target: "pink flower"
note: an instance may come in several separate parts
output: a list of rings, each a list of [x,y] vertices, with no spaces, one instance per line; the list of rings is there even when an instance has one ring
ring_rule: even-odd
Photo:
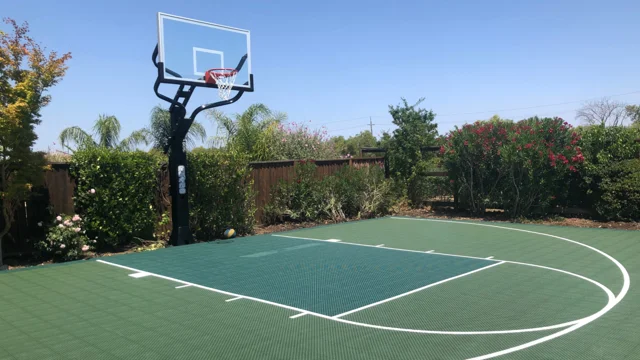
[[[65,244],[61,244],[60,247],[60,249],[65,249],[66,247],[66,245]]]
[[[57,216],[56,219],[58,221],[62,221],[62,217],[61,216]]]
[[[73,216],[72,221],[79,221],[81,220],[80,216],[76,214],[76,215]]]
[[[83,245],[85,246],[81,246],[83,247],[81,248],[83,252],[85,252],[89,250],[89,246],[87,245]]]
[[[63,224],[66,226],[71,226],[72,224],[72,222],[68,220],[65,220]]]

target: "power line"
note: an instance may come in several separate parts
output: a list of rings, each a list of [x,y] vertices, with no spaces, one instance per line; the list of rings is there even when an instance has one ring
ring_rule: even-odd
[[[547,107],[565,105],[571,104],[580,103],[591,100],[596,100],[605,97],[615,97],[636,94],[640,94],[640,90],[630,92],[610,95],[606,95],[597,97],[592,97],[587,99],[548,104],[539,105],[522,107],[514,108],[510,108],[495,110],[491,110],[472,112],[459,113],[445,114],[440,114],[436,113],[437,117],[445,117],[454,116],[471,115],[491,113],[494,114],[501,112],[521,110],[526,110]],[[371,117],[381,118],[391,116],[388,114],[383,115],[371,115]],[[367,118],[366,117],[362,117],[357,119]]]

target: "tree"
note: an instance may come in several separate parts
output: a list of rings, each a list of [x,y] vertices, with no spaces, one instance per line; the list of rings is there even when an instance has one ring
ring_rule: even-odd
[[[581,120],[584,124],[589,125],[618,126],[623,126],[629,115],[625,109],[625,104],[621,102],[611,100],[610,98],[603,98],[601,99],[587,102],[576,112],[576,119]]]
[[[151,111],[149,127],[147,129],[147,140],[150,142],[153,149],[163,150],[168,140],[171,136],[171,128],[170,115],[169,111],[159,106],[155,106]],[[206,141],[206,131],[204,127],[201,123],[194,121],[190,127],[185,140],[188,148],[193,148],[196,144],[197,140]]]
[[[241,152],[248,155],[251,161],[263,161],[273,159],[272,149],[270,145],[275,138],[274,135],[277,129],[277,125],[286,120],[287,116],[285,113],[273,112],[264,104],[253,104],[246,109],[243,113],[237,113],[230,117],[218,110],[212,110],[208,112],[208,116],[218,125],[218,130],[223,134],[214,140],[216,145],[226,146],[229,150]]]
[[[51,101],[51,96],[46,94],[47,90],[58,83],[67,70],[66,62],[71,58],[70,52],[59,56],[54,50],[46,54],[43,48],[30,37],[28,23],[18,24],[13,19],[5,18],[4,22],[12,27],[12,33],[0,32],[0,194],[4,224],[0,232],[0,266],[2,266],[2,243],[8,235],[17,209],[30,195],[31,187],[42,181],[44,162],[42,154],[33,152],[32,147],[37,137],[34,130],[35,126],[41,123],[40,110]]]
[[[625,110],[632,123],[636,126],[640,126],[640,105],[626,105]]]
[[[354,136],[350,137],[346,140],[346,152],[353,156],[359,156],[362,148],[367,147],[376,147],[378,143],[377,139],[375,138],[369,130],[366,130]]]
[[[95,121],[93,129],[93,136],[79,127],[75,126],[64,129],[59,136],[61,145],[72,151],[77,150],[70,147],[70,143],[75,143],[77,148],[90,147],[100,147],[118,149],[129,151],[135,149],[138,145],[143,144],[148,145],[148,140],[149,134],[147,129],[143,129],[132,132],[130,136],[119,142],[119,138],[121,127],[120,123],[116,117],[111,115],[99,115],[98,119]]]
[[[429,155],[421,150],[423,147],[434,145],[437,134],[437,125],[434,121],[436,116],[432,111],[418,108],[419,104],[425,99],[421,99],[413,105],[409,105],[406,99],[402,98],[402,104],[395,106],[389,106],[389,111],[393,119],[393,122],[398,128],[393,131],[392,138],[387,141],[388,145],[388,155],[390,170],[393,175],[407,181],[414,175],[417,165],[424,160],[428,159]]]

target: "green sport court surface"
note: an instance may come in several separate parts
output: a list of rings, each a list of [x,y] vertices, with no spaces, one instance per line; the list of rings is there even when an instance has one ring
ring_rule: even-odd
[[[390,217],[217,242],[206,243],[0,273],[0,359],[489,359],[639,359],[640,351],[640,292],[631,280],[640,274],[640,232]]]

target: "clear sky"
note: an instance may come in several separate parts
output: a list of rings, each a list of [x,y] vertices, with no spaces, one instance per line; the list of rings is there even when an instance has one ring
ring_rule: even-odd
[[[151,62],[151,54],[157,40],[156,15],[159,11],[251,30],[255,92],[246,94],[238,103],[221,109],[228,112],[240,112],[252,103],[261,102],[276,110],[288,112],[290,121],[309,121],[316,127],[325,125],[332,135],[351,135],[368,128],[369,115],[375,123],[374,134],[392,127],[387,108],[405,96],[411,103],[424,96],[424,106],[436,112],[440,133],[449,130],[452,126],[497,114],[507,118],[519,119],[530,116],[560,116],[571,121],[582,100],[614,95],[616,100],[640,104],[639,1],[546,0],[420,1],[395,0],[337,1],[264,0],[260,1],[174,0],[45,1],[39,0],[1,0],[0,15],[29,22],[32,36],[50,49],[73,52],[69,70],[63,81],[52,90],[53,102],[42,111],[43,123],[36,129],[39,136],[36,148],[46,150],[56,139],[63,128],[76,125],[89,130],[99,113],[116,115],[123,125],[123,136],[148,124],[149,109],[161,102],[151,90],[157,73]],[[193,106],[217,98],[216,90],[198,89],[191,102]],[[212,135],[215,128],[203,115],[200,119]]]

